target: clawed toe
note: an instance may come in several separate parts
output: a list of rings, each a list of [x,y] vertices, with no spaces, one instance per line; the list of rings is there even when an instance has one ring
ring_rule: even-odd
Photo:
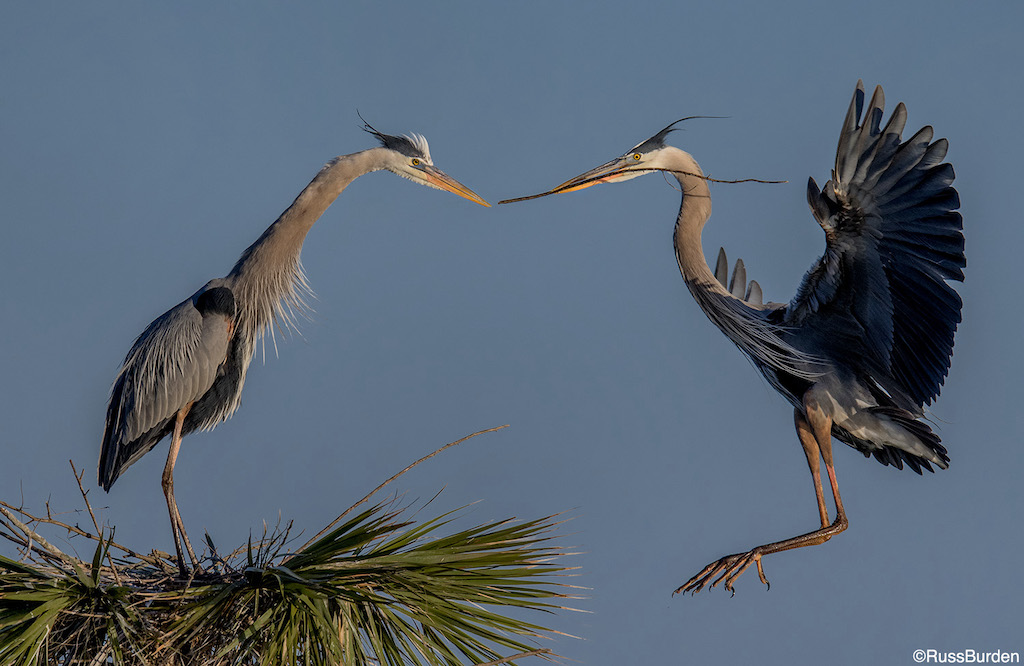
[[[750,551],[726,556],[710,564],[701,571],[675,590],[673,594],[689,592],[692,596],[706,587],[713,588],[724,581],[724,589],[735,595],[734,581],[752,564],[756,564],[759,577],[762,582],[770,588],[770,584],[764,574],[761,562],[762,553],[756,548]]]

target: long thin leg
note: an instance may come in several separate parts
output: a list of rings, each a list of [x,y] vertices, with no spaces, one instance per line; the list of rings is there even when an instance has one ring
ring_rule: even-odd
[[[797,433],[805,453],[812,476],[822,529],[829,525],[828,513],[824,498],[820,474],[820,462],[821,450],[810,426],[800,410],[794,409],[794,417]]]
[[[798,436],[805,451],[814,482],[817,501],[822,525],[820,529],[788,539],[759,546],[745,553],[738,553],[724,557],[710,564],[675,591],[697,593],[709,584],[712,588],[724,581],[725,590],[735,593],[733,582],[752,564],[756,564],[760,579],[764,584],[769,585],[763,571],[761,560],[763,556],[796,548],[822,544],[848,527],[848,523],[839,492],[832,458],[831,435],[832,420],[820,407],[816,400],[811,395],[804,395],[805,417],[798,412],[796,423]],[[836,506],[837,519],[829,525],[823,496],[818,459],[819,454],[825,464]]]
[[[842,527],[837,533],[845,530],[848,525],[848,520],[845,513],[838,487],[832,456],[832,446],[831,437],[826,437],[821,445],[821,455],[826,467],[829,478],[837,513],[836,524],[840,524]],[[829,420],[827,432],[830,434],[831,428],[831,420]],[[819,424],[819,428],[824,428],[824,424]],[[817,430],[814,437],[819,438]]]
[[[197,566],[198,561],[189,541],[174,497],[173,484],[173,470],[180,447],[182,437],[181,432],[184,420],[191,406],[191,403],[177,412],[169,453],[162,476],[162,485],[167,503],[180,573],[182,577],[186,577],[188,573],[184,563],[184,559],[180,541],[184,543],[193,567]]]

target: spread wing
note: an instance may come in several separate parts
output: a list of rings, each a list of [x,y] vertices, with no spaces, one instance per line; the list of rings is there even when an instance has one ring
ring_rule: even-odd
[[[952,186],[955,176],[951,165],[943,162],[948,146],[946,139],[933,140],[933,128],[926,126],[904,142],[901,135],[908,115],[902,103],[895,108],[886,126],[880,127],[885,99],[881,87],[877,87],[861,123],[864,95],[863,84],[859,81],[840,136],[833,178],[820,190],[812,178],[808,185],[808,199],[812,212],[826,234],[826,251],[820,260],[809,270],[786,312],[786,322],[805,345],[835,362],[868,373],[905,408],[927,405],[937,396],[949,368],[956,328],[961,319],[961,298],[946,280],[962,281],[966,263],[958,194]]]
[[[196,400],[210,389],[227,354],[230,332],[228,323],[224,316],[214,313],[205,316],[197,309],[196,302],[207,286],[194,295],[154,320],[136,340],[114,382],[108,407],[98,472],[99,483],[107,490],[121,473],[155,446],[158,441],[173,430],[175,416],[179,410]]]

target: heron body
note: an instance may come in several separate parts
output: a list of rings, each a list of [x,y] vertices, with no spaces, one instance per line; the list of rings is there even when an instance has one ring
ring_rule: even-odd
[[[831,443],[832,437],[885,464],[918,472],[948,467],[948,453],[924,419],[924,407],[936,399],[949,369],[962,302],[947,280],[962,281],[965,261],[962,225],[952,166],[943,162],[949,144],[926,126],[904,141],[902,134],[908,114],[900,103],[882,127],[884,96],[879,86],[864,113],[864,88],[859,81],[842,129],[831,179],[821,188],[810,178],[807,195],[812,214],[825,232],[826,252],[807,272],[795,296],[787,303],[764,303],[761,285],[746,280],[745,265],[738,260],[730,281],[724,250],[711,271],[701,245],[701,233],[712,212],[708,180],[691,154],[664,143],[676,122],[623,155],[537,196],[573,191],[604,182],[618,182],[657,171],[673,174],[680,184],[682,200],[674,231],[674,248],[684,282],[700,308],[793,406],[795,426],[812,475],[820,519],[820,529],[715,560],[677,590],[695,592],[723,581],[727,590],[752,563],[766,585],[761,560],[764,555],[825,542],[848,526],[835,475]],[[819,472],[823,460],[836,506],[836,519],[830,523]]]
[[[179,534],[194,564],[196,559],[186,537],[173,494],[173,468],[182,437],[194,431],[211,429],[237,411],[247,371],[261,337],[275,326],[292,328],[295,316],[306,309],[305,298],[311,293],[299,258],[307,232],[348,185],[360,175],[384,169],[424,185],[451,192],[485,206],[490,204],[434,166],[424,137],[384,135],[366,124],[364,129],[375,136],[380,146],[336,158],[327,163],[272,225],[246,250],[226,277],[211,280],[197,292],[153,321],[136,340],[115,379],[109,403],[98,468],[98,483],[108,491],[119,476],[167,435],[173,436],[163,479],[180,568],[185,573]]]
[[[99,482],[107,492],[120,475],[174,429],[175,416],[181,407],[191,404],[182,426],[182,436],[217,423],[217,408],[225,401],[216,399],[211,387],[218,385],[221,395],[234,395],[241,390],[237,373],[230,373],[229,357],[237,314],[235,299],[230,288],[219,285],[224,280],[213,280],[188,299],[152,322],[133,345],[112,390],[99,466]],[[168,354],[169,349],[183,352],[173,356]]]

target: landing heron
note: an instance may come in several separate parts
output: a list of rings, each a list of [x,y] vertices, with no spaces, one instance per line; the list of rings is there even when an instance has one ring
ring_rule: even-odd
[[[958,194],[953,188],[954,170],[945,160],[947,139],[934,139],[930,125],[903,141],[907,112],[901,102],[883,127],[884,94],[878,86],[864,113],[865,88],[859,81],[841,130],[832,178],[820,189],[811,177],[806,193],[812,214],[825,232],[826,252],[807,272],[795,296],[787,303],[764,303],[760,286],[752,280],[748,285],[744,263],[738,259],[730,281],[724,250],[712,272],[702,251],[701,233],[712,212],[708,179],[691,155],[664,142],[679,120],[623,154],[544,193],[500,202],[507,203],[578,190],[600,183],[620,182],[653,172],[665,172],[677,178],[683,196],[674,231],[674,249],[684,282],[704,313],[753,363],[769,383],[793,405],[796,430],[812,475],[821,528],[715,560],[675,591],[694,593],[724,581],[727,591],[752,563],[767,586],[761,562],[763,555],[823,543],[849,526],[833,466],[832,437],[885,464],[917,471],[948,468],[948,452],[924,419],[924,407],[936,399],[949,370],[956,328],[961,319],[961,299],[947,281],[962,281],[966,263]],[[830,523],[823,493],[819,459],[825,464],[837,515]]]

